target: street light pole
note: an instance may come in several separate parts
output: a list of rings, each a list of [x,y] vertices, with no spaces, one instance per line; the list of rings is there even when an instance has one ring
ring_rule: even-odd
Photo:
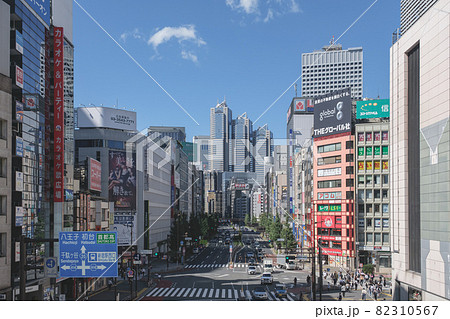
[[[322,250],[321,245],[322,244],[318,243],[319,247],[319,300],[322,301],[322,297],[323,283],[323,279],[322,262]]]

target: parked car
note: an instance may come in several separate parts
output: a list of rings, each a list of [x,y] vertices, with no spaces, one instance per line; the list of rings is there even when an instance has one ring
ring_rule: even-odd
[[[261,277],[261,284],[272,284],[273,282],[273,278],[271,273],[263,273]]]
[[[282,298],[283,297],[287,297],[287,290],[285,285],[283,284],[276,284],[275,289],[275,296],[278,297]]]
[[[247,254],[247,258],[253,258],[254,257],[254,253],[252,252],[248,252]]]
[[[257,270],[256,271],[256,266],[252,266],[252,265],[248,267],[247,272],[249,275],[253,275],[256,274]]]
[[[253,299],[256,300],[268,300],[268,295],[264,287],[257,286],[253,291]]]

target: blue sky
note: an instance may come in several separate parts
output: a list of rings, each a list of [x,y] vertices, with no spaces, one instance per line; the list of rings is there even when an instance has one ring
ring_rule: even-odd
[[[301,54],[319,49],[329,43],[332,36],[338,37],[376,0],[161,0],[157,1],[77,0],[98,22],[195,120],[191,118],[90,19],[74,2],[75,88],[75,104],[113,106],[118,100],[119,106],[138,111],[138,130],[153,125],[185,126],[189,141],[195,135],[209,135],[209,109],[225,98],[235,117],[245,112],[254,121],[300,76]],[[345,48],[362,46],[364,50],[364,96],[371,98],[389,98],[389,51],[392,41],[392,33],[399,26],[400,0],[378,0],[372,7],[338,42]],[[266,122],[276,138],[285,138],[286,112],[294,93],[293,86],[254,126],[263,126]],[[297,87],[300,94],[300,80]]]

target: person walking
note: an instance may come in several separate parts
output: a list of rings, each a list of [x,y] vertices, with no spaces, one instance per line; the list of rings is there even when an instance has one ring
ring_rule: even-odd
[[[341,286],[341,290],[343,297],[345,297],[346,287],[347,286],[343,285]]]
[[[294,286],[298,285],[297,284],[297,279],[298,278],[294,277]]]
[[[361,298],[362,300],[366,300],[366,298],[367,292],[365,288],[363,288],[361,292]]]
[[[343,294],[339,293],[338,300],[341,301],[342,299],[342,295]]]

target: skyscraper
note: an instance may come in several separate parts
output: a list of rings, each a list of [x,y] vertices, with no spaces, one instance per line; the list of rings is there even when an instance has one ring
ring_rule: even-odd
[[[266,163],[264,158],[273,156],[273,133],[268,129],[268,125],[266,123],[264,126],[260,127],[255,131],[254,136],[254,149],[253,153],[254,161],[254,170],[256,174],[257,178],[257,182],[261,184],[265,184],[265,172],[267,171],[265,168]]]
[[[230,158],[230,171],[239,172],[246,172],[253,171],[253,165],[251,156],[252,154],[253,138],[252,121],[248,118],[246,112],[232,121],[232,126],[230,144],[229,150]]]
[[[223,102],[210,109],[210,146],[209,150],[210,166],[210,170],[223,171],[229,171],[229,144],[232,116],[232,112],[228,107],[225,100]]]
[[[315,51],[311,53],[302,53],[302,96],[314,97],[332,92],[343,88],[351,87],[351,95],[352,99],[362,99],[363,95],[363,49],[360,47],[343,50],[341,44],[334,44],[333,40],[330,45],[323,47],[321,51]]]

